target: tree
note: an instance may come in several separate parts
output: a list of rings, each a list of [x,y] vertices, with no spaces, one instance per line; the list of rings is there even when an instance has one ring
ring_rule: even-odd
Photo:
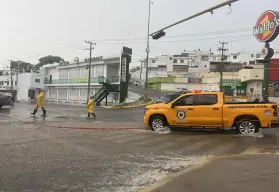
[[[24,71],[22,70],[26,71],[29,71],[35,66],[30,63],[19,61],[11,61],[10,66],[12,70],[18,70],[19,68],[19,71]]]
[[[50,56],[46,56],[39,59],[39,63],[37,65],[36,64],[37,68],[43,67],[41,66],[48,64],[58,63],[62,60],[63,61],[65,60],[58,56],[54,56],[48,55]]]

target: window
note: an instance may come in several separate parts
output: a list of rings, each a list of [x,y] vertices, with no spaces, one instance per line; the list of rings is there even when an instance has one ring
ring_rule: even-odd
[[[256,58],[260,58],[260,54],[256,54]]]
[[[253,65],[251,64],[256,64],[256,62],[254,61],[249,61],[249,64]]]
[[[17,81],[15,81],[15,85],[17,85]]]
[[[170,57],[169,60],[172,60],[172,57]]]
[[[188,72],[188,67],[190,66],[186,65],[173,65],[173,72]]]
[[[184,63],[184,60],[180,60],[180,63]]]
[[[254,56],[254,54],[251,54],[252,59]]]
[[[193,95],[189,95],[191,96],[187,96],[183,97],[177,101],[176,101],[175,105],[178,106],[184,106],[193,105],[193,99],[194,101]]]
[[[4,85],[4,81],[0,81],[0,85]]]
[[[152,60],[152,63],[155,63],[155,60]]]
[[[177,63],[177,59],[175,59],[174,58],[173,63]]]
[[[35,81],[36,83],[40,83],[40,79],[35,79]]]
[[[202,56],[201,55],[201,60],[204,61],[208,61],[209,59],[210,58],[206,55]]]
[[[237,56],[235,55],[234,54],[233,59],[237,59]]]
[[[215,94],[204,94],[200,95],[196,95],[195,98],[195,105],[213,105],[218,103],[217,95]]]
[[[6,81],[6,84],[9,85],[9,81]]]

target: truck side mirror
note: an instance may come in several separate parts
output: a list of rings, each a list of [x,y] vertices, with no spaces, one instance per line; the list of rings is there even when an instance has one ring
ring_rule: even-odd
[[[175,107],[175,103],[172,103],[171,106],[171,108],[174,108]]]

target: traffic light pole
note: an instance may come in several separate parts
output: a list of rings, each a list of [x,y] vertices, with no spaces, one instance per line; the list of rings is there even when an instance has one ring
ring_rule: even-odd
[[[265,56],[264,63],[264,74],[263,89],[263,99],[265,102],[269,102],[268,96],[268,92],[269,82],[268,83],[269,75],[269,68],[270,58],[268,55],[266,58]],[[265,47],[269,50],[270,46],[268,42],[267,42]]]
[[[148,83],[148,72],[149,60],[149,56],[150,48],[149,41],[150,35],[149,37],[150,27],[150,13],[152,1],[148,0],[149,5],[148,18],[148,28],[147,39],[147,43],[146,54],[147,52],[146,61],[146,68],[145,83],[145,90],[147,93]]]

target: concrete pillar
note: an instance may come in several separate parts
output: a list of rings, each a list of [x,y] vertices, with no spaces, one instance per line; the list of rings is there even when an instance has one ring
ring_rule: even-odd
[[[69,98],[69,88],[67,88],[67,93],[65,94],[67,94],[66,98],[68,99],[66,99],[68,102]]]
[[[108,64],[104,64],[104,76],[107,80],[107,70]]]
[[[59,92],[57,87],[56,89],[57,93],[56,99],[58,102],[59,98]]]

